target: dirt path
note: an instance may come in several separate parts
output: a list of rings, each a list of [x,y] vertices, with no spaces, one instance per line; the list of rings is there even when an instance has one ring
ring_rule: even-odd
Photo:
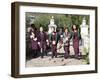
[[[38,67],[51,66],[60,66],[73,65],[81,65],[79,64],[83,65],[81,64],[86,64],[83,59],[78,60],[78,59],[71,58],[65,59],[63,57],[61,58],[53,58],[53,59],[50,57],[45,56],[44,58],[39,57],[34,59],[32,59],[26,62],[26,67]]]
[[[33,58],[29,60],[27,60],[26,65],[26,67],[43,67],[46,66],[44,67],[51,66],[60,66],[73,65],[82,65],[87,63],[83,60],[85,59],[78,59],[72,58],[64,59],[63,55],[58,55],[58,58],[53,58],[52,60],[51,56],[44,56],[44,58],[39,57],[37,58]],[[70,49],[70,55],[74,55],[74,52],[72,46]],[[52,53],[47,53],[50,54]]]

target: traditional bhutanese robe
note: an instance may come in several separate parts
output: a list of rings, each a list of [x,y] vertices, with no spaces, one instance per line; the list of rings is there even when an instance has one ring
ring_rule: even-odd
[[[73,41],[73,46],[75,54],[76,55],[80,54],[79,53],[79,46],[80,34],[79,32],[74,32],[72,33]]]
[[[39,47],[43,49],[44,52],[46,48],[46,36],[45,32],[39,32],[38,37],[38,41],[40,46]]]
[[[68,33],[64,33],[64,45],[65,55],[64,56],[65,58],[69,56],[70,50],[69,52],[70,43],[69,45],[71,36],[69,32]]]
[[[35,38],[33,39],[32,37],[31,42],[32,50],[37,50],[38,49],[38,45],[37,38]]]
[[[57,33],[55,32],[53,32],[51,36],[51,44],[52,44],[51,48],[53,55],[51,56],[56,56],[57,54],[56,55],[57,45]]]

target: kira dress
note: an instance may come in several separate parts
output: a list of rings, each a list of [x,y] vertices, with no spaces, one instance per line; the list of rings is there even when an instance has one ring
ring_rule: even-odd
[[[37,57],[38,45],[38,43],[37,38],[35,38],[33,39],[32,37],[31,42],[32,53],[33,55],[31,56],[36,57]]]
[[[75,54],[75,57],[78,57],[79,53],[79,46],[80,34],[78,31],[76,32],[73,31],[73,46]]]
[[[69,32],[68,33],[64,33],[64,50],[65,52],[64,57],[65,59],[69,57],[70,52],[69,47],[70,49],[70,40],[71,36]]]
[[[39,45],[41,55],[42,59],[46,50],[46,36],[45,32],[39,32],[38,37],[38,42],[40,42]]]
[[[57,57],[57,33],[55,32],[54,31],[51,35],[51,45],[52,57],[53,59],[54,56]]]

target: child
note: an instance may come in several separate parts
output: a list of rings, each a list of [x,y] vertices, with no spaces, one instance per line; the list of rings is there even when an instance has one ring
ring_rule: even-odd
[[[75,54],[75,58],[79,58],[79,41],[81,37],[79,31],[78,32],[78,27],[74,24],[72,27],[72,34],[73,42],[73,46]]]
[[[63,35],[60,35],[59,42],[58,40],[57,47],[57,52],[60,53],[64,53],[64,44],[63,39]]]
[[[53,26],[52,31],[53,31],[51,35],[51,45],[52,55],[52,59],[54,56],[57,57],[57,33],[55,32],[55,28]]]
[[[70,45],[69,42],[70,44],[70,33],[68,32],[68,28],[65,28],[64,37],[64,47],[65,53],[64,57],[65,59],[69,57],[69,53],[70,53],[69,49]]]
[[[40,49],[41,57],[42,59],[44,57],[44,53],[46,53],[46,34],[43,30],[43,27],[40,27],[40,30],[38,36],[38,44]]]
[[[38,45],[37,38],[34,32],[31,32],[30,39],[31,39],[31,43],[32,53],[34,55],[32,55],[35,59],[37,57]]]

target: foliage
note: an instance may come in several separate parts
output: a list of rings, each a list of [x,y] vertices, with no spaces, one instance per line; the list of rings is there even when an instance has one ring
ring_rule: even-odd
[[[86,54],[84,58],[84,59],[87,64],[91,63],[89,61],[89,47],[88,50],[85,46],[83,49],[84,53],[86,53]]]
[[[27,12],[26,15],[26,23],[27,27],[30,21],[30,16],[34,16],[35,18],[34,22],[32,23],[35,24],[35,25],[38,29],[41,25],[44,29],[45,30],[47,31],[48,30],[48,26],[50,22],[51,17],[54,16],[55,24],[57,25],[58,29],[61,27],[68,27],[70,31],[73,24],[77,24],[80,28],[81,22],[82,24],[82,20],[84,16],[84,15],[77,15],[65,14],[61,14],[47,13],[33,13]],[[89,16],[87,15],[85,15],[86,20],[87,20],[87,24],[89,25]]]

